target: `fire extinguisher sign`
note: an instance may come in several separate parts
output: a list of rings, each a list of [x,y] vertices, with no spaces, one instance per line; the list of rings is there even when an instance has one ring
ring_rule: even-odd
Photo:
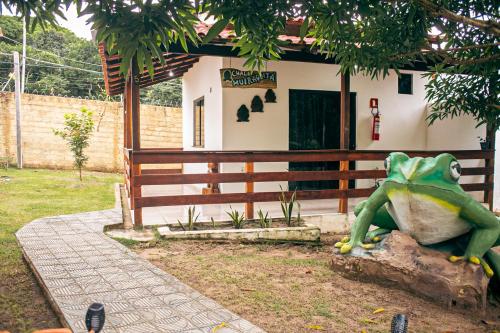
[[[378,104],[378,98],[371,98],[370,101],[369,105],[371,109],[371,113],[373,117],[372,128],[372,141],[376,141],[380,140],[380,114]]]

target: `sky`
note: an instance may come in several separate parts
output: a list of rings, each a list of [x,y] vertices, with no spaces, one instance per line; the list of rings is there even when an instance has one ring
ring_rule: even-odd
[[[88,15],[80,18],[77,17],[77,13],[75,5],[71,5],[68,11],[63,11],[65,14],[66,20],[59,18],[57,20],[60,25],[72,31],[79,37],[84,38],[88,40],[92,39],[91,32],[91,26],[86,23],[87,18],[89,17]],[[7,15],[13,15],[7,10],[2,14]]]
[[[92,38],[91,33],[91,26],[86,23],[88,16],[79,18],[77,16],[76,7],[72,4],[69,9],[65,12],[66,20],[58,19],[58,23],[62,26],[72,31],[79,37],[84,38],[89,40]]]

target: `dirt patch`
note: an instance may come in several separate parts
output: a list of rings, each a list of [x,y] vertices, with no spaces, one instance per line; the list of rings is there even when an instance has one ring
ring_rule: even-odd
[[[2,280],[0,283],[0,330],[7,330],[13,333],[18,333],[31,332],[33,328],[42,329],[62,327],[45,298],[34,276],[31,272],[26,264],[22,263],[16,267],[16,271],[11,271],[7,274],[2,274]]]
[[[414,332],[490,332],[500,328],[500,308],[490,304],[485,315],[448,310],[404,291],[392,289],[369,283],[363,283],[346,279],[331,270],[328,265],[336,237],[326,237],[326,245],[321,247],[286,245],[220,243],[196,241],[163,241],[150,248],[135,247],[137,253],[234,312],[270,332],[312,332],[316,331],[337,332],[389,332],[391,317],[398,312],[409,315],[409,331]]]

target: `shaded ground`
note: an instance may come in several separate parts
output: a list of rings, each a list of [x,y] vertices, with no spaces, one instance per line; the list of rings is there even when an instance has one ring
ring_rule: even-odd
[[[149,247],[130,244],[139,254],[239,315],[270,332],[312,332],[316,331],[341,332],[389,332],[391,317],[397,313],[405,313],[410,317],[410,332],[493,332],[500,327],[500,308],[491,305],[486,315],[469,314],[448,310],[403,291],[386,288],[377,285],[348,280],[335,273],[328,266],[333,240],[331,236],[326,246],[316,248],[290,245],[245,245],[230,243],[210,243],[198,241],[161,241]],[[374,314],[374,310],[382,308],[382,312]]]
[[[121,179],[119,175],[99,173],[84,173],[84,181],[81,183],[76,172],[70,171],[37,170],[29,169],[20,170],[14,169],[0,170],[0,330],[8,329],[12,332],[29,332],[35,328],[39,329],[60,326],[56,317],[50,308],[28,267],[23,260],[14,235],[17,230],[25,224],[37,218],[78,212],[112,208],[114,204],[114,197],[113,184]]]

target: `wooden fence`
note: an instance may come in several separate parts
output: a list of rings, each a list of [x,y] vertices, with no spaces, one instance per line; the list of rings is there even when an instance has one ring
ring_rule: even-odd
[[[339,189],[309,190],[297,190],[297,200],[332,199],[339,199],[339,212],[347,213],[347,205],[349,198],[368,197],[375,188],[349,188],[348,181],[358,179],[382,179],[386,177],[385,170],[348,170],[348,161],[383,161],[391,151],[308,150],[298,151],[187,151],[167,149],[143,149],[139,151],[125,150],[125,180],[131,201],[131,207],[134,211],[134,218],[137,225],[142,225],[142,207],[185,205],[244,203],[247,218],[253,218],[253,202],[261,202],[278,201],[281,192],[254,192],[254,183],[259,182],[290,181],[312,181],[339,180]],[[493,167],[494,151],[468,150],[466,151],[447,151],[460,160],[484,160],[484,167],[470,167],[462,169],[462,176],[479,175],[485,176],[480,183],[461,184],[465,191],[484,191],[484,201],[492,205],[493,191]],[[211,184],[228,183],[245,183],[245,193],[220,193],[142,197],[142,185],[200,184],[201,183]],[[172,173],[167,169],[141,170],[142,164],[185,164],[188,163],[245,163],[245,171],[237,173],[206,173],[192,174]],[[308,171],[254,172],[254,163],[269,162],[331,162],[340,161],[340,170]],[[444,151],[404,151],[410,156],[420,156],[424,157],[435,156]],[[293,192],[286,192],[287,197],[291,196]]]

